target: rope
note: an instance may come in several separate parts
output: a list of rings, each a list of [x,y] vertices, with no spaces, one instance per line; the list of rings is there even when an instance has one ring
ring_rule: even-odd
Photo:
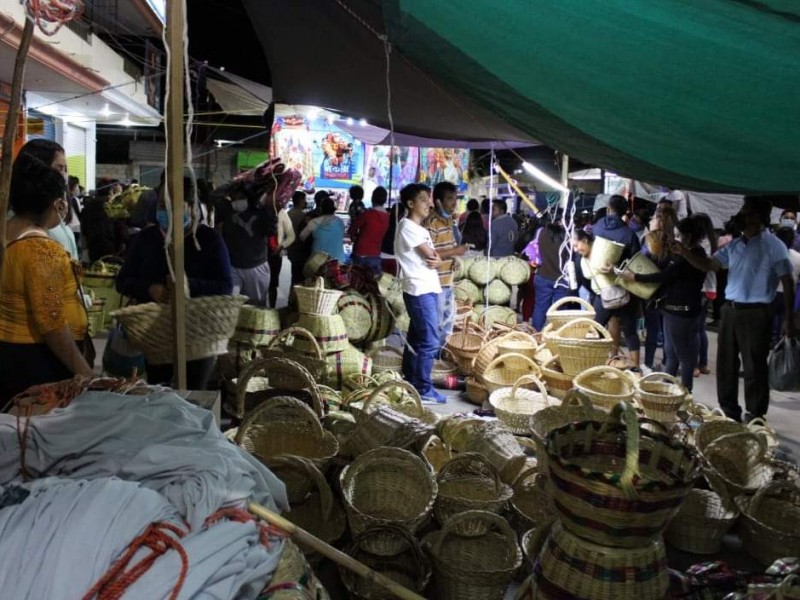
[[[104,576],[83,596],[81,600],[119,600],[126,592],[140,577],[146,573],[157,559],[171,550],[178,552],[181,562],[181,567],[178,579],[173,587],[169,596],[169,600],[177,600],[187,576],[189,564],[188,556],[179,539],[184,537],[185,532],[176,526],[165,522],[151,523],[144,532],[133,540],[119,560],[114,563]],[[147,548],[151,550],[150,554],[129,568],[129,564],[137,552],[143,548]],[[174,534],[178,539],[169,534]]]
[[[27,17],[33,21],[42,33],[48,36],[52,36],[60,30],[63,25],[70,21],[77,19],[83,14],[84,7],[82,0],[25,0],[25,5]]]
[[[255,522],[259,531],[259,542],[267,549],[271,548],[271,544],[270,537],[287,537],[286,533],[259,520],[246,510],[240,507],[229,507],[222,508],[207,517],[203,524],[206,528],[224,519],[235,522],[244,523]]]

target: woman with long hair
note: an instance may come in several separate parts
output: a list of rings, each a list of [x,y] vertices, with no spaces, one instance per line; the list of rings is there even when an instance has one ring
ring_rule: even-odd
[[[486,247],[487,241],[487,234],[481,214],[476,210],[468,213],[461,229],[461,243],[470,245],[470,252],[482,254]]]
[[[703,294],[701,314],[698,318],[698,360],[694,373],[694,377],[698,377],[702,374],[711,374],[708,365],[708,340],[706,323],[709,304],[715,300],[717,293],[717,274],[711,270],[706,275],[702,290]],[[690,217],[695,220],[702,233],[701,246],[708,256],[712,256],[718,249],[717,235],[709,215],[705,213],[695,213]]]

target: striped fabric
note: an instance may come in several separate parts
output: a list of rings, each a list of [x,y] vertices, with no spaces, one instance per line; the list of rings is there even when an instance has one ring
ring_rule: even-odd
[[[437,252],[443,249],[448,249],[457,246],[453,233],[453,223],[451,218],[446,218],[433,211],[427,222],[427,228],[430,233],[434,246]],[[441,286],[453,286],[453,259],[447,259],[442,261],[438,271]]]

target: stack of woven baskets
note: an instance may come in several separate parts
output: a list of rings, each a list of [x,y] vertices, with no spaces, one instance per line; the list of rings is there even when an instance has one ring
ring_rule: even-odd
[[[230,392],[235,393],[235,385],[233,381],[239,378],[244,368],[251,362],[261,356],[262,350],[268,347],[280,330],[280,318],[276,310],[257,307],[250,305],[244,305],[241,309],[234,333],[228,345],[228,352],[219,358],[219,372]]]
[[[470,315],[471,320],[478,322],[484,327],[490,327],[496,322],[512,325],[516,324],[517,314],[507,306],[511,299],[512,287],[526,284],[530,277],[530,268],[527,262],[515,257],[497,259],[482,257],[457,259],[459,267],[455,274],[454,294],[457,300],[472,303],[474,313]]]

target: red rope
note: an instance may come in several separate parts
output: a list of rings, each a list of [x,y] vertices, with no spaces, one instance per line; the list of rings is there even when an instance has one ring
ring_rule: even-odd
[[[159,522],[150,524],[145,532],[135,538],[121,557],[97,583],[83,596],[82,600],[117,600],[121,598],[128,588],[150,569],[155,560],[171,549],[179,553],[181,561],[181,568],[179,577],[169,596],[170,600],[176,600],[183,586],[188,572],[189,560],[186,552],[179,540],[172,536],[170,532],[181,538],[186,534],[183,530],[169,523]],[[130,562],[135,554],[143,547],[149,548],[152,552],[132,567],[128,568]]]
[[[26,9],[28,15],[45,35],[52,36],[67,22],[77,19],[82,15],[84,8],[82,0],[26,0]]]
[[[286,537],[286,534],[280,530],[267,526],[263,522],[256,520],[254,516],[245,509],[236,507],[229,507],[220,509],[208,517],[204,522],[204,526],[208,527],[223,519],[241,523],[245,523],[255,521],[259,530],[259,540],[262,545],[269,549],[271,545],[270,536]]]

